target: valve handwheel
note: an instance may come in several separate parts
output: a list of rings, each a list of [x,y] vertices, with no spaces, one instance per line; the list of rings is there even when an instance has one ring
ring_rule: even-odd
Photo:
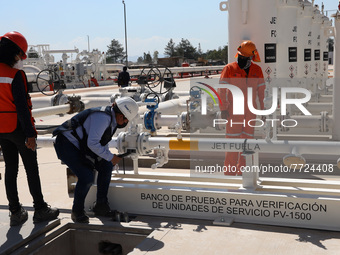
[[[40,71],[38,75],[37,76],[36,82],[38,90],[45,95],[50,96],[54,95],[55,94],[62,88],[64,88],[64,84],[62,80],[60,80],[60,78],[58,74],[54,71],[50,69],[45,69],[41,71]]]

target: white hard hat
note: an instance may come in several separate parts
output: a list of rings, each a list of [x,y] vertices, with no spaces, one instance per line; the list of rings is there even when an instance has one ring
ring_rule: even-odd
[[[128,97],[121,97],[123,98],[119,98],[115,101],[117,105],[117,106],[124,116],[130,121],[137,115],[138,111],[139,108],[137,104],[132,98]]]

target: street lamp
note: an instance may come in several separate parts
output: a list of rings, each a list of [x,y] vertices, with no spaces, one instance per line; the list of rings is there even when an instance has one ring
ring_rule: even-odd
[[[122,0],[122,2],[124,5],[124,16],[125,32],[125,41],[126,57],[126,66],[128,66],[128,58],[127,43],[127,33],[126,18],[126,9],[125,2],[126,1]]]

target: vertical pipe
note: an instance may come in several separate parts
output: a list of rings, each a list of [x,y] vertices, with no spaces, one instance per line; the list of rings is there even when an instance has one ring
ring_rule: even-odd
[[[301,2],[301,7],[298,18],[298,73],[298,78],[310,78],[311,74],[312,42],[312,30],[311,32],[312,24],[312,8],[311,4],[307,1],[308,2]],[[303,84],[304,87],[308,87],[307,84]]]
[[[330,36],[330,30],[332,26],[332,23],[327,16],[323,16],[322,18],[323,22],[322,21],[321,41],[321,76],[322,80],[321,89],[324,89],[326,85],[326,82],[328,78],[328,39]]]
[[[288,80],[290,83],[292,79],[297,77],[297,43],[299,39],[297,36],[298,32],[297,23],[297,19],[298,3],[295,1],[286,1],[280,0],[278,7],[278,23],[277,21],[278,33],[277,56],[279,61],[277,63],[277,78],[283,78],[283,85],[284,87]]]
[[[340,49],[339,51],[340,43],[340,12],[338,11],[337,13],[333,15],[335,21],[334,27],[335,25],[334,48],[334,77],[333,98],[333,122],[334,120],[332,135],[332,140],[339,141],[340,141],[340,99],[339,101],[340,93],[340,87],[339,89],[340,83],[339,84],[340,78]]]
[[[138,169],[138,155],[136,154],[134,155],[132,155],[131,158],[133,162],[133,170],[135,175],[138,175],[139,174]]]
[[[248,189],[255,189],[257,186],[257,174],[256,170],[251,167],[255,166],[253,163],[253,154],[255,154],[251,151],[246,151],[241,154],[246,158],[246,167],[247,167],[243,173],[242,174],[242,184],[243,188]]]

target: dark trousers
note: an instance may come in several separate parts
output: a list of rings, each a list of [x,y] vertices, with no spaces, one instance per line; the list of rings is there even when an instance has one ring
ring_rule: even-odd
[[[2,150],[4,158],[5,164],[5,186],[6,190],[7,198],[9,202],[9,208],[11,212],[14,212],[20,208],[20,204],[18,195],[17,184],[17,179],[19,167],[19,153],[20,155],[26,172],[29,189],[32,196],[33,197],[34,207],[37,210],[46,207],[46,203],[44,201],[41,189],[41,185],[38,168],[37,155],[36,151],[33,151],[25,146],[25,135],[21,128],[17,128],[14,132],[10,133],[0,133],[0,143]]]
[[[72,211],[77,212],[82,212],[84,208],[85,199],[88,193],[91,186],[94,182],[94,168],[98,171],[97,182],[97,197],[96,199],[97,203],[105,203],[108,201],[107,196],[109,185],[111,180],[111,176],[113,167],[111,161],[107,161],[103,159],[96,163],[94,167],[89,165],[84,159],[84,157],[78,148],[71,143],[66,137],[61,134],[60,133],[57,137],[54,145],[58,158],[64,162],[78,178],[74,194],[74,199]]]

